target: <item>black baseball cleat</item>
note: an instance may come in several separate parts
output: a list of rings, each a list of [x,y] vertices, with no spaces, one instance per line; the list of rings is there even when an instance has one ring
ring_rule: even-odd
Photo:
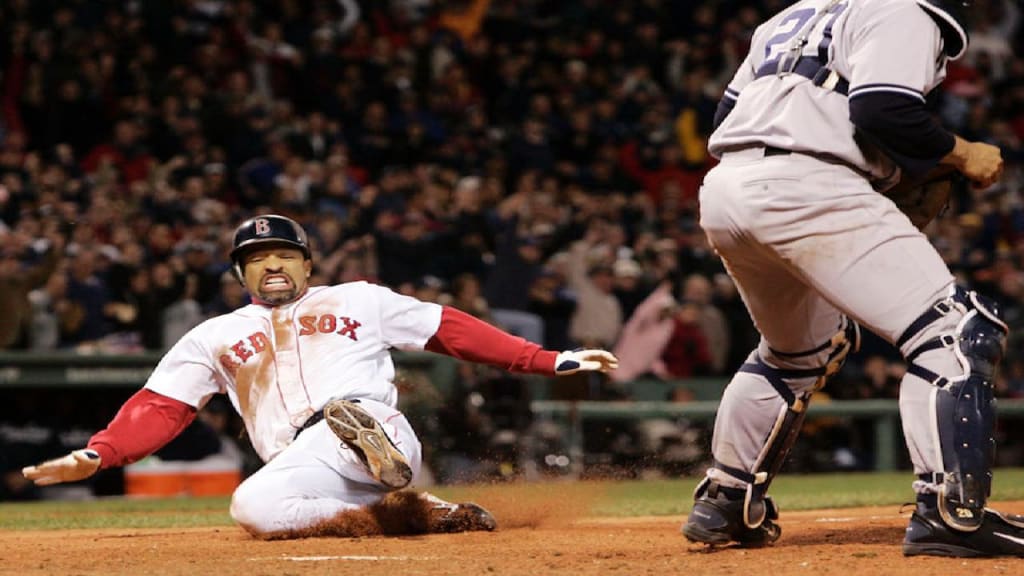
[[[771,498],[766,496],[765,502],[767,513],[762,523],[754,528],[748,527],[743,520],[745,490],[723,487],[714,482],[708,482],[706,488],[698,488],[698,497],[686,522],[680,530],[689,541],[717,546],[735,543],[742,547],[756,548],[774,543],[781,536],[781,528],[773,521],[778,519],[778,510]]]
[[[494,517],[485,509],[474,503],[460,503],[450,507],[437,507],[431,510],[428,524],[430,533],[452,533],[474,531],[492,531],[496,529],[497,523]]]
[[[429,503],[428,533],[452,533],[474,531],[492,531],[496,529],[497,523],[494,517],[482,507],[474,503],[461,503],[457,504],[445,501],[429,493],[423,492],[420,497]]]
[[[409,484],[414,474],[406,458],[395,446],[376,419],[353,401],[339,399],[330,401],[324,408],[324,417],[333,433],[359,456],[367,466],[372,476],[384,485],[393,489],[403,488]]]
[[[903,555],[908,556],[922,555],[965,558],[976,557],[1013,556],[1024,557],[1024,516],[1005,514],[986,508],[980,527],[976,531],[968,532],[956,530],[949,527],[942,521],[937,507],[919,501],[907,527],[903,547]]]

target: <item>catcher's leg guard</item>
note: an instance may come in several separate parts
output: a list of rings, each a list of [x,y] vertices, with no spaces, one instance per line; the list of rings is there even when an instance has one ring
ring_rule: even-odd
[[[826,365],[813,368],[777,369],[756,354],[739,371],[762,376],[784,400],[755,462],[747,469],[725,464],[718,459],[708,473],[708,479],[698,487],[694,509],[682,531],[691,540],[720,545],[722,537],[711,538],[704,533],[709,531],[727,534],[727,540],[739,540],[777,517],[777,509],[767,495],[768,488],[782,466],[800,432],[811,396],[825,385],[828,377],[838,372],[849,353],[860,347],[859,325],[844,317],[843,324],[833,338],[815,349],[796,353],[784,353],[770,349],[770,360],[775,364],[800,365],[802,359],[817,357],[827,351]],[[766,526],[771,542],[778,538],[778,526]],[[737,518],[724,523],[715,518],[730,513],[736,514]],[[737,502],[726,506],[722,501]]]
[[[947,525],[957,530],[968,532],[978,530],[985,519],[984,507],[990,493],[995,444],[993,434],[995,415],[994,382],[995,372],[1004,352],[1008,328],[1001,318],[998,305],[974,292],[957,287],[950,296],[939,302],[911,324],[897,342],[901,346],[942,318],[955,314],[960,318],[952,330],[942,331],[907,352],[908,372],[934,385],[930,402],[934,407],[934,418],[931,422],[932,433],[938,447],[939,469],[919,476],[918,491],[933,492],[938,495],[938,514]],[[923,365],[921,358],[924,353],[945,348],[955,357],[961,373],[953,375],[939,374]]]

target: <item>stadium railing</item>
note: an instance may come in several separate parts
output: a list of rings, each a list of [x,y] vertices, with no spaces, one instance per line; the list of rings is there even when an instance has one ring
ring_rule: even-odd
[[[637,420],[655,418],[683,418],[695,421],[710,421],[714,418],[725,379],[696,379],[672,382],[641,380],[623,385],[622,392],[633,400],[623,401],[562,400],[552,398],[552,388],[547,378],[529,377],[533,398],[530,405],[535,417],[557,420],[567,427],[566,442],[572,452],[582,454],[584,443],[584,423],[589,420]],[[43,353],[24,353],[0,352],[0,388],[141,387],[160,358],[159,354],[94,355],[65,352]],[[808,418],[858,418],[871,420],[874,432],[874,467],[879,470],[891,470],[897,468],[897,450],[902,450],[898,403],[890,399],[842,401],[824,399],[811,402]],[[398,370],[422,371],[443,397],[453,389],[457,373],[457,360],[428,353],[401,352],[394,354]],[[1024,418],[1024,399],[999,399],[999,418]],[[674,388],[686,388],[692,401],[674,402],[667,400]]]

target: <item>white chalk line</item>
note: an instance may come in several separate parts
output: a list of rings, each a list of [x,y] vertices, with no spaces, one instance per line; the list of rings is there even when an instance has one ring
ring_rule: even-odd
[[[343,555],[295,556],[281,555],[283,556],[249,558],[248,561],[257,561],[280,560],[299,562],[315,562],[339,560],[344,561],[408,561],[435,560],[440,558],[431,556],[379,556],[357,555]]]
[[[848,517],[828,517],[816,518],[813,522],[820,523],[840,523],[870,520],[890,520],[896,517],[892,515],[872,515],[870,516]]]

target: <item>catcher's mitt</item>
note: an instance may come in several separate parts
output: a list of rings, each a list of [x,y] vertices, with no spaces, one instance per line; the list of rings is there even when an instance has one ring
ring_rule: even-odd
[[[923,230],[927,225],[947,208],[950,199],[953,182],[958,173],[954,167],[947,165],[939,165],[924,176],[913,181],[902,180],[883,194],[889,197],[919,230]]]

